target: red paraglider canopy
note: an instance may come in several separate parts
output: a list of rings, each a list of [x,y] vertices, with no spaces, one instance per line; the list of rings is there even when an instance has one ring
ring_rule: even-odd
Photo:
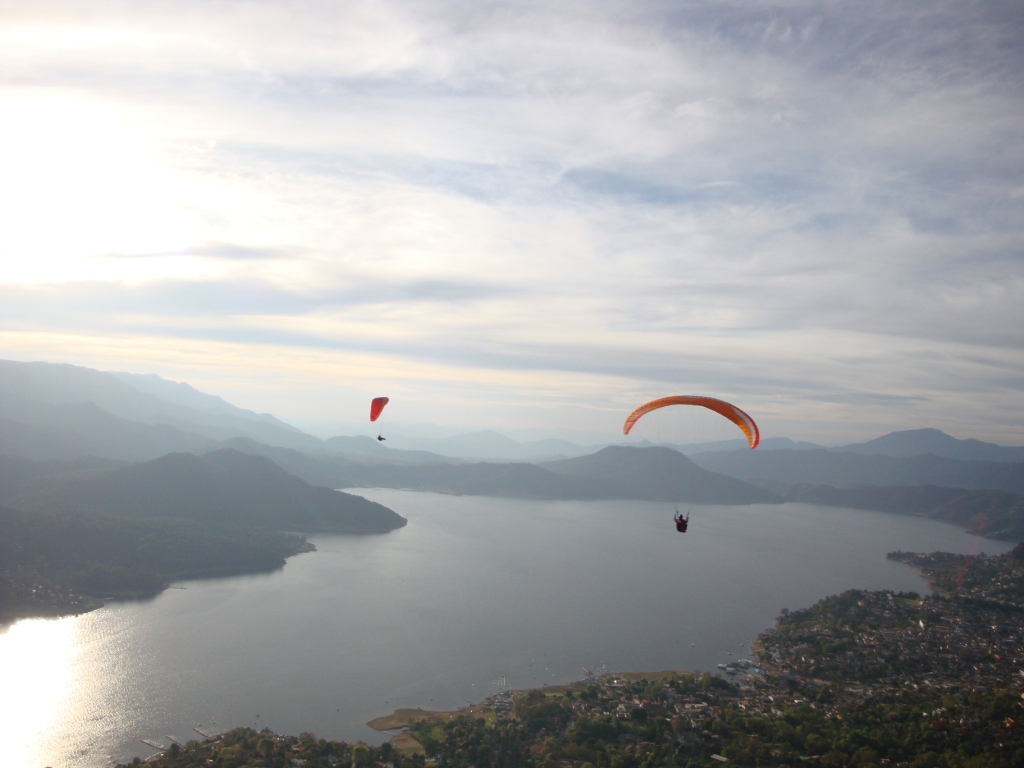
[[[389,397],[376,397],[371,401],[370,414],[370,421],[372,422],[377,420],[383,410],[384,406],[389,402]]]

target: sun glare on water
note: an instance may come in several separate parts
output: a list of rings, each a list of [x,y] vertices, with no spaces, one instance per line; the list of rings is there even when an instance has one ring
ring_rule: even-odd
[[[71,695],[73,673],[72,664],[78,652],[75,641],[77,616],[53,620],[44,619],[22,620],[0,635],[0,677],[3,681],[3,694],[0,698],[0,743],[4,744],[4,764],[13,768],[45,764],[36,759],[48,733],[66,713],[66,707]]]

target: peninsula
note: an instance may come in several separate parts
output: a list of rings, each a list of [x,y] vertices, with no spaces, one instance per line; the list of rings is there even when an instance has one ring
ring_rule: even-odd
[[[200,455],[173,453],[147,462],[128,463],[97,460],[39,461],[0,455],[0,624],[29,617],[77,614],[103,606],[104,600],[151,597],[177,580],[269,571],[282,567],[288,557],[315,549],[301,533],[385,533],[405,525],[407,520],[386,507],[358,496],[306,483],[265,458],[227,449]]]

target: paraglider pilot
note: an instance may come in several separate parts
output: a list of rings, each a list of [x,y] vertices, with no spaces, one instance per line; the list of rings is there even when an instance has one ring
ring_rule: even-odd
[[[688,528],[689,512],[684,519],[677,509],[674,519],[673,517],[678,532],[686,532]]]

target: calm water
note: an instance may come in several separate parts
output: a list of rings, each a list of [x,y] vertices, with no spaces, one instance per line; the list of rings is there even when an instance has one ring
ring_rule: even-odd
[[[1011,545],[972,537],[952,526],[907,517],[803,505],[694,508],[690,534],[675,534],[666,504],[631,502],[532,502],[383,490],[359,491],[410,518],[408,527],[382,536],[316,536],[317,552],[292,558],[282,571],[266,575],[188,582],[148,602],[115,604],[77,618],[21,621],[0,636],[0,743],[5,744],[4,764],[13,768],[96,766],[154,753],[139,740],[193,739],[195,726],[207,731],[254,723],[287,733],[310,731],[326,737],[382,741],[363,723],[400,705],[450,709],[497,691],[504,677],[515,688],[579,679],[585,667],[605,665],[611,670],[710,669],[731,657],[748,655],[750,641],[785,607],[795,609],[847,588],[925,590],[911,570],[884,558],[891,549],[1002,553]]]

